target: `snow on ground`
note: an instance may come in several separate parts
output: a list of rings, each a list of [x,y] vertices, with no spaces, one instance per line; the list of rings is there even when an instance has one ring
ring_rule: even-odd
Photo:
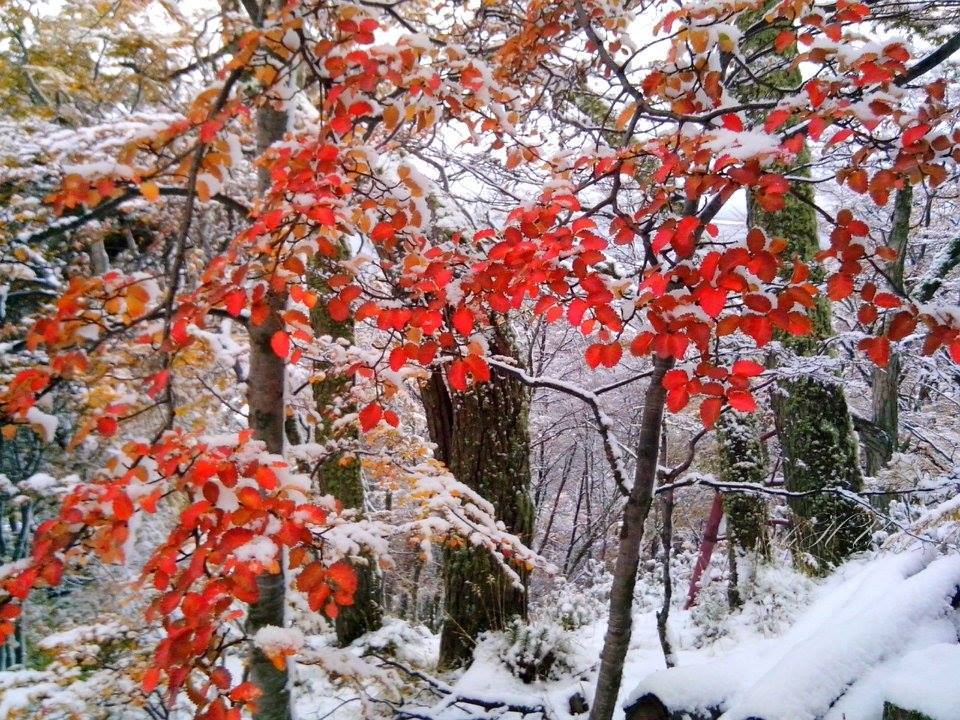
[[[672,635],[678,645],[678,667],[666,671],[656,632],[655,611],[640,603],[624,674],[622,705],[647,692],[654,692],[672,709],[720,708],[723,720],[759,717],[768,720],[881,720],[884,700],[925,713],[938,720],[960,720],[960,650],[956,612],[949,607],[960,583],[960,557],[913,551],[847,563],[827,579],[813,583],[779,566],[758,581],[757,592],[742,610],[726,619],[722,637],[702,648],[703,632],[695,613],[674,609],[671,618]],[[559,679],[525,683],[512,674],[499,655],[505,643],[492,638],[480,643],[474,664],[457,676],[441,678],[455,697],[528,706],[542,705],[554,720],[582,720],[587,716],[571,713],[570,698],[578,693],[590,700],[606,624],[601,619],[564,633],[564,670]],[[388,627],[364,641],[363,650],[393,651],[407,665],[432,675],[439,639],[423,628],[392,620]],[[315,676],[308,680],[312,692],[300,708],[300,720],[316,720],[328,714],[346,720],[362,717],[362,709],[349,690]],[[417,710],[440,720],[460,720],[494,713],[478,713],[478,706],[425,694],[413,700]],[[763,620],[778,601],[780,612],[789,615],[780,627]],[[501,710],[495,716],[508,720],[518,716]],[[804,589],[805,600],[790,595]]]
[[[957,647],[957,613],[949,607],[960,583],[960,556],[937,557],[926,551],[912,551],[868,562],[850,562],[818,588],[811,606],[784,635],[775,639],[742,639],[736,651],[716,657],[689,658],[679,668],[646,676],[627,694],[626,703],[652,692],[671,710],[723,710],[722,720],[744,720],[755,717],[771,720],[880,720],[884,699],[918,710],[921,697],[931,716],[939,720],[958,717],[956,683],[913,672],[931,665],[936,657],[952,664],[954,678],[960,676]]]

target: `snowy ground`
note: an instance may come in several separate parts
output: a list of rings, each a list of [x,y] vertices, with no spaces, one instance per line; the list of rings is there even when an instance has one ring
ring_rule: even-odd
[[[960,651],[957,614],[950,606],[960,584],[960,557],[914,551],[846,565],[817,585],[782,568],[758,575],[754,594],[740,612],[716,620],[704,606],[692,613],[676,609],[671,614],[671,632],[677,651],[678,667],[666,672],[656,632],[654,609],[640,608],[635,616],[634,634],[625,670],[622,701],[653,691],[671,708],[721,708],[723,720],[743,720],[750,717],[779,720],[880,720],[884,700],[926,713],[937,720],[960,720]],[[568,670],[557,680],[524,684],[501,662],[495,641],[480,645],[475,663],[457,678],[443,678],[456,696],[529,706],[542,704],[553,720],[584,719],[570,712],[570,697],[578,692],[590,699],[605,626],[601,619],[565,634]],[[363,718],[363,707],[353,691],[335,688],[313,672],[299,709],[301,720]],[[401,662],[429,673],[437,651],[437,637],[395,621],[375,642],[392,644]],[[423,693],[410,708],[431,717],[453,720],[478,716],[477,705],[455,705]],[[705,606],[720,596],[717,588],[703,596]],[[511,714],[487,713],[508,719]]]

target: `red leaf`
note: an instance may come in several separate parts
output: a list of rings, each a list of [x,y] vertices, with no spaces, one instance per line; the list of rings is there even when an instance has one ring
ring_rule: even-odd
[[[285,360],[289,354],[290,348],[290,338],[284,331],[277,331],[271,338],[271,347],[274,353],[279,357]]]
[[[109,437],[115,434],[118,428],[118,422],[116,418],[111,416],[102,416],[97,421],[97,429],[99,433],[105,437]]]
[[[743,412],[750,412],[756,409],[756,402],[751,392],[746,390],[731,389],[727,393],[727,398],[730,404],[733,408]]]
[[[901,340],[911,334],[917,326],[917,320],[909,311],[902,311],[897,314],[890,323],[887,333],[888,337],[893,341]]]
[[[781,109],[771,112],[767,117],[764,126],[764,130],[769,134],[786,123],[790,116],[790,111],[785,109]]]
[[[881,367],[887,367],[890,357],[890,341],[885,337],[877,337],[875,338],[865,338],[858,343],[858,347],[876,364]]]
[[[472,311],[465,307],[460,307],[453,313],[452,322],[453,326],[460,335],[467,337],[471,335],[473,331],[474,321],[474,315]]]
[[[738,360],[732,365],[731,372],[736,375],[740,375],[746,377],[755,377],[761,375],[765,370],[764,366],[757,362],[752,360]]]
[[[721,288],[709,286],[702,286],[697,293],[699,303],[704,310],[709,316],[714,317],[718,316],[725,306],[727,297],[727,290]]]
[[[907,147],[916,143],[923,139],[930,130],[929,125],[921,124],[908,129],[903,133],[902,140],[902,146]]]
[[[852,276],[844,273],[840,273],[831,276],[827,282],[827,291],[830,298],[836,301],[842,300],[850,295],[853,291],[854,286]]]
[[[246,293],[242,290],[236,289],[229,292],[224,299],[224,303],[228,313],[234,317],[238,317],[241,313],[246,303]]]
[[[743,123],[740,117],[732,112],[721,116],[721,122],[725,128],[734,132],[742,132],[744,128]]]
[[[818,108],[823,102],[826,96],[818,81],[812,80],[806,84],[805,89],[812,104],[813,108]]]
[[[722,398],[711,397],[706,399],[701,403],[699,411],[704,427],[709,428],[713,427],[720,414],[722,407]]]
[[[407,357],[406,349],[403,346],[399,346],[392,349],[389,356],[389,366],[393,371],[397,371],[405,364]]]
[[[342,322],[348,319],[350,315],[349,304],[338,298],[332,298],[327,304],[327,310],[330,318],[336,322]]]
[[[683,409],[689,402],[689,393],[685,385],[671,390],[667,393],[666,404],[668,409],[672,412],[676,413]]]
[[[604,345],[599,343],[593,343],[585,350],[585,358],[586,362],[591,369],[596,369],[601,364]]]
[[[790,47],[794,42],[796,38],[795,33],[783,29],[775,38],[774,47],[778,53],[782,53]]]
[[[149,667],[144,674],[141,683],[141,687],[144,693],[145,694],[149,694],[155,690],[159,683],[160,679],[160,669],[156,667]]]
[[[277,476],[271,468],[262,465],[255,471],[255,479],[259,486],[268,491],[276,489],[278,482]]]
[[[149,397],[154,398],[165,388],[168,382],[170,374],[169,370],[165,369],[156,373],[151,379],[151,384],[147,391]]]
[[[949,353],[954,362],[960,363],[960,337],[951,342],[949,346]]]
[[[462,360],[454,360],[450,365],[448,372],[448,380],[451,387],[455,390],[463,392],[467,390],[467,368]]]
[[[685,370],[675,369],[667,372],[664,376],[662,383],[663,387],[668,390],[672,390],[687,385],[689,382],[689,378]]]
[[[125,521],[129,520],[132,516],[134,511],[134,507],[132,502],[127,494],[121,491],[113,498],[112,505],[114,515],[118,520]]]
[[[615,342],[602,346],[600,362],[606,367],[611,368],[616,366],[620,360],[622,355],[622,346],[618,343]]]
[[[363,431],[369,431],[377,425],[383,416],[383,409],[378,403],[370,403],[359,412],[358,417]]]

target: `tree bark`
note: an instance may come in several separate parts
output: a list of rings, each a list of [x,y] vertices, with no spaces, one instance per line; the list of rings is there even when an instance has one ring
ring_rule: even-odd
[[[699,555],[693,570],[684,609],[688,609],[694,605],[700,590],[701,579],[709,564],[718,539],[718,533],[723,514],[724,503],[722,494],[718,492],[715,496],[704,528],[704,532]]]
[[[255,439],[263,441],[268,452],[282,454],[284,450],[285,361],[277,356],[271,347],[271,336],[283,327],[281,316],[287,304],[286,294],[269,289],[264,300],[270,311],[263,323],[249,325],[250,353],[250,368],[247,384],[249,426]],[[278,670],[260,649],[253,648],[249,661],[250,680],[262,691],[253,717],[257,720],[288,720],[292,717],[287,672]],[[262,575],[258,580],[259,599],[250,606],[247,622],[248,632],[252,634],[265,625],[283,627],[285,619],[286,578],[282,569],[279,573]],[[260,153],[283,137],[287,122],[287,113],[264,107],[257,111],[257,142]],[[268,190],[270,183],[268,170],[260,168],[258,185],[261,195]]]
[[[746,493],[724,492],[723,497],[723,511],[726,516],[726,533],[731,565],[729,595],[731,608],[739,606],[742,599],[739,585],[741,580],[747,580],[753,565],[769,558],[769,539],[767,529],[767,510],[764,498]],[[721,416],[717,424],[717,439],[719,448],[720,478],[723,482],[762,484],[766,476],[766,459],[756,416],[731,410]]]
[[[899,389],[901,364],[899,354],[893,350],[887,367],[875,367],[872,374],[872,400],[873,422],[882,432],[881,443],[865,443],[866,467],[867,474],[873,476],[887,465],[898,448],[899,426]],[[908,242],[913,195],[912,186],[907,185],[896,194],[892,223],[892,227],[887,244],[897,252],[897,258],[887,264],[886,270],[890,283],[902,290],[905,258]]]
[[[533,505],[530,497],[529,434],[528,421],[529,391],[515,378],[494,368],[490,381],[476,386],[467,393],[450,394],[438,369],[421,390],[431,438],[437,447],[437,456],[458,480],[469,486],[494,505],[498,519],[525,543],[530,543],[533,527]],[[527,617],[526,574],[522,573],[524,587],[518,588],[503,574],[486,550],[467,547],[446,551],[444,561],[444,614],[440,645],[439,668],[453,668],[467,664],[471,657],[477,636],[484,631],[502,629],[513,616]],[[492,350],[499,355],[516,356],[509,339],[498,333],[491,342]]]
[[[779,381],[772,404],[782,452],[785,484],[788,490],[802,492],[837,486],[856,492],[862,489],[858,447],[846,398],[840,384],[811,377]],[[797,565],[808,572],[820,574],[868,545],[871,518],[859,507],[835,495],[814,495],[790,499],[789,503],[794,517],[794,555]],[[760,227],[769,235],[784,237],[789,245],[786,253],[811,263],[819,249],[816,213],[812,205],[814,199],[812,186],[794,182],[783,211],[768,213],[751,200],[748,204],[748,222],[751,227]],[[781,342],[799,355],[812,355],[818,352],[820,343],[832,334],[830,304],[821,296],[809,312],[813,327],[811,335],[799,337],[780,335]],[[812,267],[814,280],[822,279],[822,268]],[[805,162],[805,151],[797,161]]]
[[[381,583],[373,559],[369,558],[366,562],[354,562],[358,583],[353,604],[341,608],[335,622],[338,643],[342,648],[366,633],[382,625]],[[356,509],[362,516],[365,498],[361,465],[356,456],[339,453],[324,462],[318,474],[320,493],[333,495],[347,508]],[[342,403],[342,399],[349,393],[351,378],[331,372],[321,381],[313,384],[313,395],[321,420],[316,430],[316,442],[336,440],[335,421],[340,415],[357,411],[354,403]],[[312,328],[316,337],[328,336],[353,343],[354,329],[351,321],[336,321],[331,318],[325,302],[321,299],[310,312]],[[320,266],[314,268],[311,285],[322,299],[332,295]],[[340,438],[357,439],[357,433],[354,427],[339,432]],[[342,406],[342,412],[332,413],[331,407]],[[346,248],[341,247],[341,254],[346,256]]]
[[[662,383],[664,375],[675,364],[672,358],[657,358],[646,390],[637,445],[635,479],[625,505],[611,589],[608,625],[600,658],[600,664],[590,720],[610,720],[614,712],[622,680],[623,667],[632,632],[632,606],[645,523],[649,514],[657,475],[660,436],[666,391]]]

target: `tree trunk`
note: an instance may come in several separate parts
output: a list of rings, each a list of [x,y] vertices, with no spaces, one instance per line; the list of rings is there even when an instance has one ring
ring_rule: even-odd
[[[421,390],[431,438],[437,446],[437,456],[458,480],[469,486],[494,505],[498,519],[525,543],[530,543],[533,527],[533,508],[530,496],[529,437],[528,419],[529,393],[520,381],[494,369],[490,381],[476,386],[468,392],[451,395],[438,369]],[[486,631],[502,629],[513,616],[527,617],[526,576],[523,572],[524,587],[516,587],[502,572],[486,550],[467,547],[446,551],[444,562],[444,614],[440,645],[439,668],[452,668],[469,663],[478,634]],[[493,352],[514,357],[515,352],[508,339],[499,334],[491,344]]]
[[[857,445],[846,400],[839,384],[806,378],[795,381],[781,381],[774,395],[773,409],[784,459],[784,476],[787,490],[804,491],[839,485],[858,492],[862,487]],[[869,518],[861,509],[835,497],[813,496],[790,504],[795,518],[795,558],[800,566],[815,572],[826,572],[830,565],[866,546]],[[748,227],[760,227],[767,235],[785,238],[788,245],[784,257],[795,256],[811,264],[819,250],[819,242],[813,185],[796,181],[791,187],[782,210],[771,214],[759,207],[752,196],[748,197]],[[777,338],[799,355],[812,355],[819,351],[821,341],[832,333],[830,303],[820,296],[809,313],[814,329],[810,336],[799,337],[782,334]],[[765,72],[759,67],[755,70],[765,82],[746,85],[737,92],[741,101],[768,100],[781,94],[774,89],[798,86],[803,81],[799,69],[790,65]],[[808,175],[809,153],[805,147],[798,155],[795,168],[781,167],[779,171],[796,176]],[[771,26],[756,35],[755,47],[765,47],[779,30]],[[741,15],[741,26],[751,25],[766,9]],[[815,265],[811,267],[814,282],[823,280],[823,270]]]
[[[665,391],[662,382],[664,375],[674,364],[673,358],[663,359],[657,358],[645,394],[636,454],[637,458],[634,483],[626,502],[621,527],[617,557],[612,580],[608,625],[601,654],[594,700],[589,720],[610,720],[614,712],[622,680],[623,666],[632,631],[632,607],[645,523],[650,511],[657,474],[660,435],[664,409]]]
[[[731,564],[729,596],[731,607],[739,606],[742,598],[739,585],[741,580],[749,580],[756,562],[769,559],[769,539],[767,531],[767,509],[764,497],[747,493],[725,492],[723,496],[723,510],[726,517],[726,532]],[[717,436],[720,464],[720,479],[725,482],[763,484],[766,476],[766,459],[756,416],[731,410],[721,416],[717,424]]]
[[[709,564],[718,539],[718,533],[723,514],[724,503],[722,493],[715,494],[705,527],[699,555],[693,570],[684,609],[688,609],[694,605],[700,590],[701,579]]]
[[[381,587],[378,572],[371,558],[366,562],[354,562],[358,583],[353,604],[341,608],[335,622],[338,643],[342,648],[367,632],[380,627],[382,623]],[[323,494],[331,494],[341,502],[345,508],[356,508],[362,515],[365,496],[360,462],[356,456],[338,454],[325,461],[319,472],[319,491]],[[320,443],[337,438],[334,423],[338,416],[356,411],[355,404],[336,402],[349,394],[351,378],[331,373],[323,380],[313,384],[313,395],[321,421],[316,430],[316,441]],[[354,329],[351,321],[338,322],[331,318],[325,302],[321,299],[310,312],[312,328],[316,337],[327,336],[353,343]],[[332,295],[320,266],[314,269],[311,285],[322,299]],[[339,431],[340,438],[356,439],[357,433],[355,427]],[[334,413],[330,410],[339,406],[342,411]],[[341,253],[346,254],[346,248],[341,248]]]
[[[858,448],[846,399],[840,384],[809,377],[780,381],[772,403],[784,461],[783,465],[786,489],[798,492],[814,491],[829,487],[840,487],[856,492],[862,490],[862,477],[859,465]],[[835,495],[813,495],[789,500],[794,519],[794,554],[797,565],[809,572],[823,573],[855,552],[865,548],[869,540],[870,518],[861,508]],[[762,228],[768,235],[784,237],[788,244],[787,253],[811,263],[819,249],[816,214],[813,205],[813,189],[808,184],[794,183],[783,210],[770,214],[749,201],[749,225]],[[813,355],[818,351],[820,343],[831,334],[830,305],[822,296],[809,312],[814,330],[808,337],[780,336],[782,343],[800,355]],[[822,269],[813,267],[814,281],[822,279]],[[805,151],[797,161],[805,162]]]
[[[881,443],[865,443],[867,474],[873,476],[886,466],[898,448],[899,424],[899,389],[901,365],[899,354],[894,351],[886,368],[875,366],[872,376],[872,400],[873,422],[882,432]],[[902,290],[905,257],[908,242],[913,195],[912,186],[907,185],[897,192],[892,221],[892,227],[887,244],[898,253],[896,259],[887,264],[886,270],[890,283]]]
[[[271,289],[266,294],[265,301],[270,311],[263,323],[249,325],[250,353],[250,369],[247,381],[249,424],[255,438],[264,442],[268,452],[282,454],[284,449],[285,361],[277,356],[271,347],[271,338],[283,325],[280,315],[286,308],[286,293],[279,293]],[[255,720],[288,720],[292,717],[287,672],[278,670],[260,649],[253,648],[249,662],[250,680],[262,690],[254,716]],[[258,580],[259,599],[250,606],[247,622],[248,631],[252,634],[265,625],[284,626],[286,576],[282,569],[279,573],[262,575]],[[261,152],[283,137],[286,128],[287,114],[265,106],[257,111],[257,143]],[[259,171],[259,191],[264,194],[270,185],[269,174],[264,168]]]

